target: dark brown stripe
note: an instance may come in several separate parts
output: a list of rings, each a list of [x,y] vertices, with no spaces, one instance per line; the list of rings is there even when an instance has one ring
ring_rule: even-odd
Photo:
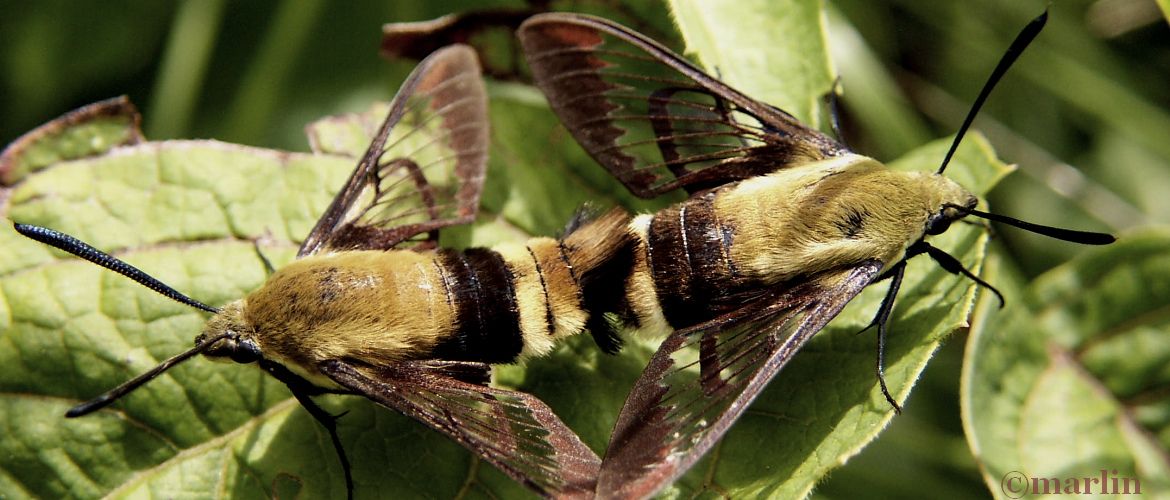
[[[503,258],[496,252],[488,249],[474,248],[465,251],[443,250],[438,253],[447,272],[447,282],[454,297],[457,310],[458,329],[453,336],[440,342],[432,353],[439,359],[454,361],[475,361],[491,363],[507,363],[515,361],[524,346],[519,323],[519,312],[514,291],[514,277]]]
[[[546,311],[545,319],[546,323],[546,328],[549,335],[555,334],[555,328],[554,317],[549,296],[549,294],[540,263],[535,254],[530,247],[526,245],[526,249],[532,259],[543,293]]]
[[[723,245],[725,235],[714,214],[713,193],[686,202],[678,208],[661,211],[652,219],[648,235],[648,260],[663,313],[669,324],[676,329],[690,326],[714,317],[716,310],[712,300],[726,284],[728,267]]]
[[[647,236],[647,258],[659,301],[665,317],[672,326],[678,327],[693,323],[686,313],[691,301],[691,271],[688,265],[679,214],[680,207],[672,207],[656,213],[651,221]]]
[[[707,304],[710,298],[719,295],[730,277],[728,259],[729,248],[725,247],[725,229],[720,223],[714,208],[714,193],[691,200],[685,204],[688,208],[685,224],[689,260],[692,270],[692,290],[697,300],[701,300],[703,304]]]
[[[613,354],[619,352],[622,346],[622,340],[617,331],[618,325],[612,324],[604,313],[614,313],[625,326],[637,327],[638,323],[636,315],[627,301],[626,284],[634,269],[635,255],[638,240],[629,232],[623,232],[621,240],[614,242],[607,260],[600,266],[587,272],[582,278],[581,284],[584,310],[590,315],[585,325],[601,350],[606,353]]]

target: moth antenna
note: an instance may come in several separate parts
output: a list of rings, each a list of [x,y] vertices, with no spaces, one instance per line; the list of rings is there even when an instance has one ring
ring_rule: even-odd
[[[947,206],[958,210],[964,213],[992,221],[1006,224],[1038,234],[1075,243],[1091,245],[1103,245],[1110,244],[1117,240],[1112,234],[1075,230],[1043,225],[1024,221],[1003,215],[985,212],[956,205],[948,204]]]
[[[983,87],[957,132],[955,138],[936,174],[942,174],[952,158],[965,134],[994,87],[1027,47],[1040,32],[1046,23],[1049,11],[1045,9],[1044,13],[1034,19],[1027,25],[1021,31],[1003,56]]]
[[[966,269],[958,259],[942,250],[922,242],[925,252],[945,270],[953,274],[961,274],[975,282],[979,285],[989,290],[996,295],[1000,303],[1001,308],[1006,305],[1006,301],[1001,292],[989,283],[983,280],[973,273]]]
[[[39,226],[14,223],[14,227],[17,232],[29,238],[54,247],[118,273],[171,299],[189,306],[211,313],[218,313],[219,309],[204,304],[181,293],[135,267],[92,246],[74,237],[54,230]]]
[[[153,379],[171,367],[186,360],[195,355],[201,353],[217,342],[232,334],[226,333],[208,339],[187,350],[164,361],[150,370],[120,385],[97,397],[79,405],[75,406],[66,412],[65,417],[72,418],[83,416],[103,408],[147,382]]]

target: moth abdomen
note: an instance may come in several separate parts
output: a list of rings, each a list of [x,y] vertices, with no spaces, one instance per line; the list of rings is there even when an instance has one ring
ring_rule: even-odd
[[[522,356],[538,356],[550,352],[559,340],[580,333],[588,328],[605,348],[614,349],[617,345],[609,345],[600,314],[618,307],[613,298],[620,298],[621,281],[628,272],[631,262],[633,237],[628,230],[628,216],[624,211],[616,210],[595,220],[587,222],[560,240],[549,238],[533,238],[522,244],[506,244],[493,247],[504,259],[513,276],[513,289],[518,310],[518,330],[523,340]]]
[[[397,361],[434,359],[491,363],[512,363],[525,356],[538,356],[551,351],[559,340],[583,332],[593,311],[610,311],[630,266],[633,238],[628,229],[628,216],[620,210],[586,224],[562,240],[539,238],[487,248],[427,251],[345,251],[303,258],[283,268],[230,311],[241,320],[215,323],[244,325],[239,333],[251,337],[273,359],[299,366],[312,378],[312,367],[328,359],[349,359],[374,367]]]
[[[494,249],[474,248],[463,251],[442,250],[436,260],[444,270],[442,278],[445,289],[450,290],[456,309],[456,326],[449,337],[439,341],[432,353],[433,358],[458,361],[479,361],[491,363],[506,363],[514,361],[519,355],[524,345],[520,327],[520,306],[515,290],[516,277],[502,255]]]
[[[645,237],[648,266],[666,319],[672,325],[690,325],[709,319],[715,315],[714,304],[722,284],[729,283],[735,269],[730,259],[730,247],[734,237],[734,228],[726,226],[716,212],[713,202],[716,193],[710,193],[655,213]]]

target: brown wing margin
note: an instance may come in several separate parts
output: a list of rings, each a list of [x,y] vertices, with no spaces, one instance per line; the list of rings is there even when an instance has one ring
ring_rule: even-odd
[[[541,401],[526,393],[493,388],[473,381],[479,379],[486,383],[486,378],[467,375],[477,369],[486,373],[487,365],[480,363],[425,361],[403,362],[376,368],[358,368],[343,361],[331,360],[320,364],[320,371],[343,387],[418,420],[453,439],[519,482],[546,496],[561,498],[592,498],[601,459]]]
[[[302,244],[297,256],[313,254],[322,250],[387,249],[426,232],[423,238],[433,241],[439,228],[472,222],[477,211],[487,163],[489,125],[486,93],[474,49],[463,45],[453,45],[437,51],[420,63],[405,81],[392,102],[387,116],[352,175]]]
[[[738,311],[686,329],[676,331],[663,342],[634,386],[619,415],[598,480],[599,497],[646,498],[673,482],[699,460],[726,432],[768,383],[804,344],[838,314],[846,304],[880,274],[880,262],[868,262],[858,267],[806,283],[755,302]]]
[[[517,33],[536,82],[568,130],[593,157],[638,196],[648,199],[678,188],[694,192],[770,172],[787,166],[845,153],[844,147],[817,131],[804,126],[788,113],[753,99],[706,74],[685,59],[647,37],[608,20],[579,14],[556,13],[536,15],[525,22]]]

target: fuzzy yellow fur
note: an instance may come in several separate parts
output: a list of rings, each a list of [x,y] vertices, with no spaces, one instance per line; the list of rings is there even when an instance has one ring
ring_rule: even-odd
[[[520,318],[520,325],[525,345],[520,355],[524,357],[543,355],[550,351],[561,338],[579,333],[587,320],[587,314],[578,305],[577,290],[571,279],[564,279],[568,274],[568,269],[560,259],[559,254],[550,254],[549,249],[556,251],[557,241],[550,238],[534,238],[523,244],[506,244],[493,247],[506,261],[513,276],[513,282]],[[553,312],[553,332],[549,332],[548,321],[549,303]]]
[[[408,251],[353,251],[305,258],[288,265],[272,276],[263,286],[244,299],[243,317],[262,352],[268,357],[294,365],[313,366],[327,359],[349,359],[374,365],[410,358],[430,351],[440,340],[449,336],[455,327],[456,308],[447,295],[433,254]]]
[[[443,267],[435,252],[393,251],[350,251],[307,257],[290,264],[273,275],[260,289],[226,306],[204,328],[206,338],[229,330],[255,342],[266,358],[276,361],[320,386],[334,386],[315,369],[324,360],[339,359],[374,366],[428,356],[436,345],[458,331],[458,304],[444,286]],[[562,337],[581,333],[589,316],[582,307],[579,280],[610,260],[611,255],[631,238],[627,229],[628,215],[617,209],[575,231],[562,242],[549,238],[533,238],[523,245],[503,245],[494,249],[500,253],[512,274],[524,344],[521,356],[546,355]],[[549,335],[546,305],[551,303],[554,331]],[[490,293],[506,293],[505,289],[486,291]]]
[[[746,180],[719,193],[715,201],[715,210],[723,222],[734,230],[731,258],[744,273],[768,283],[782,282],[800,275],[810,275],[876,258],[887,266],[901,260],[908,246],[922,238],[928,217],[940,211],[942,203],[964,204],[972,197],[963,188],[944,177],[929,173],[893,171],[872,159],[856,155],[847,156],[813,163]],[[851,237],[843,236],[841,225],[848,213],[858,214],[864,224],[859,233]]]

